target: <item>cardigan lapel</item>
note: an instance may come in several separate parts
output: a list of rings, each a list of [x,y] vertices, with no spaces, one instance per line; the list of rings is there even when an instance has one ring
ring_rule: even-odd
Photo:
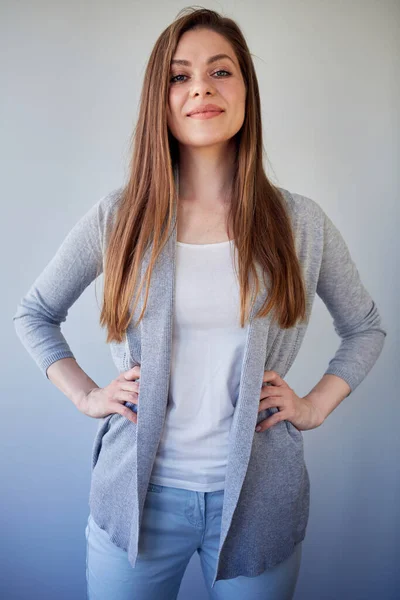
[[[175,283],[175,272],[176,214],[175,210],[168,239],[154,266],[149,288],[146,312],[140,325],[141,351],[140,380],[140,398],[138,406],[137,437],[137,484],[136,488],[138,496],[138,526],[140,526],[143,508],[153,465],[163,429],[168,397],[171,357],[173,306]],[[150,259],[152,244],[145,253],[140,274],[143,278]],[[144,284],[141,294],[141,302],[143,307],[146,286]]]
[[[221,551],[229,530],[233,515],[237,505],[248,465],[257,421],[259,403],[266,356],[266,349],[270,320],[269,316],[255,319],[253,318],[263,302],[265,294],[265,288],[260,277],[259,269],[260,290],[250,314],[241,372],[238,398],[235,409],[230,430],[228,458],[225,480],[225,486],[218,557],[213,584],[217,576]]]
[[[175,208],[168,239],[154,267],[150,285],[146,313],[140,325],[141,346],[140,401],[138,407],[137,446],[137,525],[139,529],[152,468],[163,429],[168,397],[171,358],[172,326],[174,307],[176,250],[176,208]],[[220,542],[218,558],[227,535],[247,469],[257,420],[259,400],[266,357],[266,349],[270,320],[269,316],[254,320],[253,316],[260,306],[265,296],[265,287],[259,274],[260,290],[252,309],[246,340],[240,380],[239,394],[230,431],[228,461],[226,473]],[[148,264],[151,251],[151,246],[145,254],[142,266],[142,277]],[[145,285],[142,290],[142,303],[144,298]]]

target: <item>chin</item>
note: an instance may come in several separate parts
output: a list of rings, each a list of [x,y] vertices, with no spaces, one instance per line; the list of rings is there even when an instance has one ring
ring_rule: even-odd
[[[203,136],[199,135],[193,136],[187,136],[182,140],[177,140],[181,143],[185,145],[204,147],[222,143],[227,142],[232,138],[234,134],[230,135],[222,134],[218,136],[212,135],[214,136],[210,136],[205,135]]]

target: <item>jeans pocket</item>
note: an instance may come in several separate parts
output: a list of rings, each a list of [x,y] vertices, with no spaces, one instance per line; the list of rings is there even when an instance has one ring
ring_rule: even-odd
[[[149,483],[148,487],[147,492],[150,492],[161,493],[163,487],[164,486],[151,483]]]

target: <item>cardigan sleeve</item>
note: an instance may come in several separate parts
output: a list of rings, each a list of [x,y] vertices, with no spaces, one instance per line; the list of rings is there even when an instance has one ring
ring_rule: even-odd
[[[381,319],[377,306],[362,282],[357,268],[351,256],[346,242],[338,229],[326,213],[321,208],[323,215],[323,251],[317,286],[317,293],[323,301],[332,317],[334,329],[341,339],[340,344],[334,356],[329,362],[325,374],[334,374],[344,379],[351,388],[350,395],[367,375],[377,360],[382,350],[387,332],[382,326]]]
[[[103,242],[106,213],[111,194],[100,199],[82,216],[65,237],[55,254],[33,283],[28,291],[20,300],[13,318],[15,329],[20,340],[48,380],[47,369],[52,363],[60,359],[68,357],[75,358],[73,353],[61,330],[61,323],[66,320],[69,309],[93,280],[103,272]]]

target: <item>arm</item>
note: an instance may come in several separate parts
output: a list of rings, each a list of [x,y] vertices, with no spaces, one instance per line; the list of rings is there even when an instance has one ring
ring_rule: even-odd
[[[367,375],[377,360],[383,348],[386,332],[382,326],[378,308],[363,284],[356,266],[351,256],[346,243],[339,231],[325,212],[317,205],[322,214],[323,224],[323,252],[316,292],[325,304],[333,319],[334,329],[341,339],[339,347],[331,360],[322,378],[306,397],[316,406],[324,420],[343,399],[351,394]]]
[[[53,257],[20,301],[13,319],[16,331],[22,343],[43,373],[49,379],[47,369],[56,361],[66,358],[76,359],[61,331],[60,323],[65,322],[69,309],[93,280],[103,272],[103,249],[107,223],[118,194],[111,193],[101,199],[84,214],[68,234]],[[63,376],[63,388],[69,385]]]
[[[86,395],[93,389],[99,387],[81,368],[74,358],[63,358],[52,363],[47,369],[47,376],[54,385],[71,400],[78,409],[80,409],[82,398]]]
[[[349,395],[351,391],[350,387],[345,380],[335,375],[329,374],[324,374],[322,378],[304,398],[315,408],[315,412],[318,417],[316,425],[320,426],[333,410]]]

